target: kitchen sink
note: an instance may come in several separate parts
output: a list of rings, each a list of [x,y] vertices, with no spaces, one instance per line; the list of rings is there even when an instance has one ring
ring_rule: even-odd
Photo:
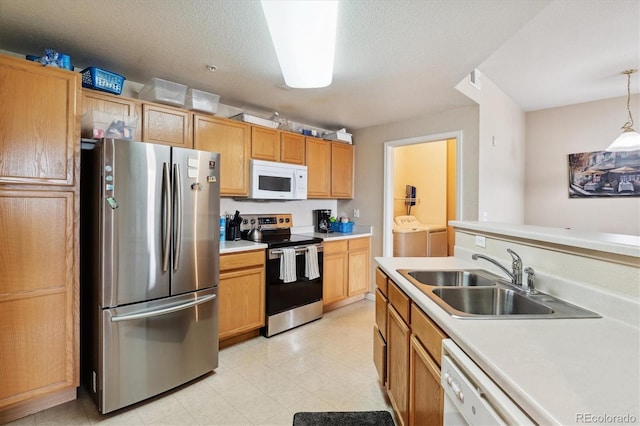
[[[401,274],[415,285],[416,283],[433,286],[452,286],[459,287],[494,286],[496,280],[500,279],[500,277],[481,270],[413,270],[401,269],[397,271]]]
[[[513,290],[497,287],[499,288],[438,288],[433,290],[433,294],[438,297],[453,309],[461,313],[471,315],[548,315],[554,313],[553,309],[543,304],[537,302]]]
[[[462,270],[433,270],[397,269],[401,275],[453,317],[464,319],[537,319],[570,318],[600,318],[599,314],[582,308],[541,292],[527,292],[523,289],[511,284],[503,278],[483,270],[470,269]]]

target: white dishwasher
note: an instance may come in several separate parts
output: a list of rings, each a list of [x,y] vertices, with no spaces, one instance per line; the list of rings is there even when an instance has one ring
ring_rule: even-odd
[[[444,426],[475,425],[531,425],[535,424],[528,415],[507,396],[451,339],[442,340],[441,383],[444,390],[444,422]]]

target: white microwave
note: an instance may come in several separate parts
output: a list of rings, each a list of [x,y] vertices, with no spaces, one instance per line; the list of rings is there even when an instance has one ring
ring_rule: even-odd
[[[307,166],[275,162],[271,162],[251,159],[250,162],[250,185],[249,198],[253,199],[274,200],[302,200],[307,199]]]

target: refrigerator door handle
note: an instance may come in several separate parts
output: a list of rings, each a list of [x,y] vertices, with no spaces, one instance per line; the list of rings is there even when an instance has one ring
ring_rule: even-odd
[[[162,205],[162,228],[163,232],[162,241],[162,269],[164,273],[168,270],[170,253],[171,231],[171,201],[170,203],[171,193],[169,179],[169,167],[167,163],[163,163],[163,175],[162,188],[163,192]]]
[[[182,235],[182,224],[183,220],[182,213],[182,185],[180,169],[178,164],[173,164],[174,172],[174,177],[173,181],[174,185],[174,205],[176,213],[175,220],[175,233],[176,233],[174,241],[174,266],[173,264],[174,272],[178,270],[180,263],[180,258]]]
[[[191,308],[198,305],[208,302],[216,298],[216,294],[212,294],[186,303],[171,307],[148,311],[141,312],[118,316],[113,316],[111,319],[112,322],[118,322],[149,318],[167,314]]]

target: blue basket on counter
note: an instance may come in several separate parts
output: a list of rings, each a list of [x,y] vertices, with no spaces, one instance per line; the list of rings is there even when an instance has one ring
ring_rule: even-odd
[[[88,67],[81,72],[82,76],[82,86],[87,88],[113,93],[119,95],[121,94],[125,77],[115,73],[95,67]]]
[[[353,231],[354,222],[349,222],[345,223],[343,222],[339,222],[335,221],[337,222],[331,222],[331,228],[334,232],[349,233]]]

